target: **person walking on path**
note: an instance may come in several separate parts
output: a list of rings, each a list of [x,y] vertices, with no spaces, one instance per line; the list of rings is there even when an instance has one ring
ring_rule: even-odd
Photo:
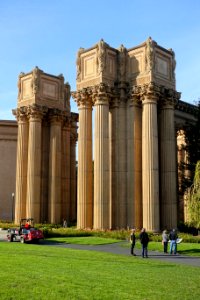
[[[135,252],[134,254],[134,249],[136,240],[135,233],[135,229],[132,229],[131,232],[130,239],[131,247],[130,252],[131,250],[131,255],[136,256]]]
[[[172,251],[175,255],[177,252],[177,244],[176,240],[178,239],[178,236],[175,229],[174,229],[170,232],[169,236],[170,244],[170,254],[172,254]]]
[[[143,259],[144,257],[148,258],[148,248],[149,238],[147,233],[145,229],[146,228],[142,228],[140,235],[140,241],[142,245],[142,255]]]
[[[164,247],[164,253],[168,253],[168,240],[169,238],[168,237],[167,230],[164,230],[162,234],[162,243]]]

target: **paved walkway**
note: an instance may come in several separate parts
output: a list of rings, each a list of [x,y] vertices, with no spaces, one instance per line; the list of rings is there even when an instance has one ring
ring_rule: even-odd
[[[45,240],[40,242],[41,245],[50,246],[52,246],[82,250],[99,251],[121,255],[131,256],[130,253],[130,249],[127,247],[123,247],[123,244],[129,244],[126,241],[117,243],[102,245],[87,245],[67,244],[50,242]],[[155,251],[149,251],[148,253],[149,259],[156,259],[167,262],[174,263],[190,265],[197,267],[200,267],[200,257],[184,256],[179,254],[175,255],[170,255]],[[0,241],[6,240],[6,237],[7,231],[1,230],[0,231]],[[136,257],[132,257],[137,259],[137,256],[141,257],[141,250],[135,249]]]
[[[84,245],[68,244],[64,244],[60,243],[55,246],[60,247],[75,249],[80,250],[101,251],[104,252],[117,254],[122,255],[131,256],[130,253],[130,249],[126,247],[123,247],[122,243],[123,244],[128,244],[128,242],[121,242],[117,243],[102,245]],[[179,254],[175,255],[170,255],[155,251],[148,251],[149,260],[150,259],[158,259],[167,262],[182,264],[190,265],[198,267],[200,267],[200,258],[198,257],[184,256]],[[136,257],[137,259],[137,256],[141,257],[141,250],[137,249],[135,249]],[[47,241],[43,241],[44,244],[48,243]],[[52,243],[48,245],[53,245],[53,243]],[[132,258],[135,259],[135,257]]]

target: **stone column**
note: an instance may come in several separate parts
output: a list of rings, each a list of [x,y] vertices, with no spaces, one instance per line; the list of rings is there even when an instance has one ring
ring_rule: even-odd
[[[160,228],[159,217],[159,180],[158,157],[158,136],[157,113],[157,97],[156,90],[154,93],[154,87],[150,84],[147,88],[143,100],[142,126],[142,172],[143,200],[143,226],[148,230],[157,232]]]
[[[136,94],[132,94],[127,104],[127,223],[128,227],[142,228],[142,164],[142,109],[141,104],[139,100],[139,96]]]
[[[87,228],[92,228],[93,216],[93,208],[92,191],[93,187],[92,172],[92,102],[90,97],[84,92],[80,92],[77,96],[77,100],[79,112],[79,122],[78,145],[78,183],[77,216],[77,227],[82,229]]]
[[[16,115],[18,123],[18,129],[17,152],[17,160],[16,165],[17,163],[16,172],[16,182],[15,205],[15,223],[18,224],[20,223],[20,219],[26,217],[26,205],[27,183],[27,176],[28,154],[28,129],[29,129],[27,116],[26,114],[26,110],[23,108],[17,109],[16,114]]]
[[[75,222],[77,218],[77,200],[76,202],[77,196],[77,176],[76,155],[76,150],[77,134],[72,131],[71,133],[70,140],[70,221]]]
[[[50,223],[61,223],[61,123],[62,121],[61,112],[56,109],[51,111],[50,118],[50,143],[49,166],[49,190],[48,211],[49,219]]]
[[[117,219],[118,227],[121,228],[126,228],[127,224],[127,194],[126,196],[127,188],[127,149],[126,128],[126,101],[125,97],[120,97],[119,109],[118,116],[118,133],[117,131],[118,137],[118,153],[119,157],[118,162],[118,196]]]
[[[161,99],[160,118],[160,174],[161,182],[160,180],[161,188],[161,223],[162,229],[167,228],[165,229],[177,228],[177,179],[176,148],[175,133],[174,110],[174,104],[172,99]]]
[[[28,218],[32,217],[36,223],[40,222],[40,204],[41,196],[40,198],[41,186],[41,127],[43,111],[42,108],[36,105],[31,105],[33,106],[28,107],[29,111],[29,132],[28,155],[28,164],[27,187],[27,198],[26,217]]]
[[[70,116],[65,116],[62,131],[62,168],[61,172],[62,172],[61,193],[61,220],[66,220],[68,224],[70,220],[70,132],[71,128],[70,123]]]
[[[118,153],[119,148],[118,135],[118,115],[119,101],[117,97],[115,97],[110,105],[109,116],[109,164],[110,176],[109,181],[110,185],[109,189],[110,195],[109,194],[110,202],[110,228],[114,229],[118,228],[118,218],[119,220],[118,214],[119,210],[118,209],[119,204],[118,203],[118,162],[119,158]]]
[[[105,86],[101,85],[100,88],[100,92],[96,95],[95,100],[95,122],[94,145],[94,226],[93,224],[94,229],[108,229],[110,225],[110,221],[109,218],[110,214],[109,209],[109,152],[109,146],[108,129],[109,125],[108,121],[109,109],[108,97],[105,91],[104,93]]]
[[[49,164],[49,133],[50,135],[49,128],[49,124],[47,120],[43,120],[42,125],[42,153],[41,172],[41,213],[40,211],[41,216],[40,218],[42,223],[47,222],[48,220],[48,186],[49,168],[47,167]]]

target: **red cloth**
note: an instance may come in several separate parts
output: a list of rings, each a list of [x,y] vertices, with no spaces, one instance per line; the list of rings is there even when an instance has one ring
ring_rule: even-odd
[[[25,225],[26,230],[27,229],[31,228],[30,227],[30,226],[27,222]]]

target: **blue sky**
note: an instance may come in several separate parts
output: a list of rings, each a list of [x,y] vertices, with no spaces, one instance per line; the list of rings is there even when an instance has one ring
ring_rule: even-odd
[[[29,73],[36,65],[45,72],[55,75],[62,73],[71,86],[72,90],[76,89],[75,81],[76,75],[76,53],[80,47],[88,48],[96,43],[102,38],[112,47],[117,48],[122,44],[128,49],[143,42],[150,36],[160,45],[166,48],[171,48],[175,51],[177,64],[176,73],[177,91],[182,93],[182,100],[192,103],[200,98],[200,0],[170,0],[166,1],[158,0],[100,0],[56,0],[0,0],[0,115],[0,119],[14,119],[11,110],[17,106],[17,84],[18,76],[21,71]],[[77,111],[76,105],[72,99],[71,106],[73,111]]]

